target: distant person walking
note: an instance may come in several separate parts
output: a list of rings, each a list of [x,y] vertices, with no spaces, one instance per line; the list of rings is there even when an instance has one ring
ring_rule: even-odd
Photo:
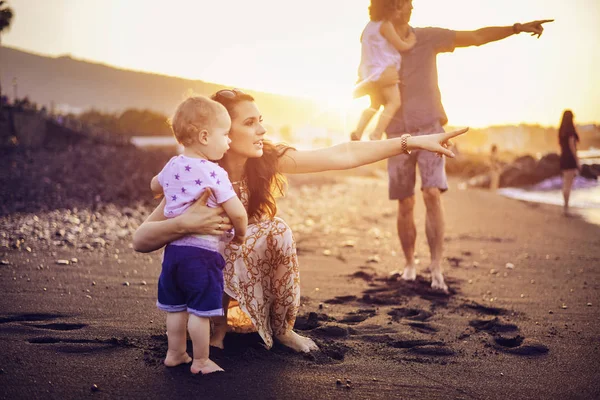
[[[490,152],[490,190],[496,190],[499,188],[499,184],[502,167],[500,161],[498,157],[498,149],[496,144],[492,144]]]
[[[577,172],[581,170],[581,166],[580,161],[577,155],[577,144],[579,141],[579,137],[576,131],[573,120],[574,116],[571,110],[565,110],[563,114],[558,137],[561,151],[560,160],[560,168],[562,172],[563,180],[563,185],[562,189],[564,201],[564,206],[563,210],[565,215],[568,215],[569,201],[572,185]]]

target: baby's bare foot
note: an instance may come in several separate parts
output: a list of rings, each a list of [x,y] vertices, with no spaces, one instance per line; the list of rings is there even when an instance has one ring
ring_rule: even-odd
[[[166,357],[164,361],[164,365],[168,367],[174,367],[183,364],[191,363],[192,359],[187,353],[187,352],[180,353],[176,353],[170,350],[168,350]]]
[[[276,339],[282,344],[298,352],[307,353],[311,351],[318,350],[318,347],[312,339],[299,335],[293,331],[289,329],[285,334],[277,336]]]
[[[210,359],[200,360],[202,359],[194,359],[192,364],[190,370],[192,374],[196,374],[200,373],[204,375],[216,372],[224,372],[224,370]]]

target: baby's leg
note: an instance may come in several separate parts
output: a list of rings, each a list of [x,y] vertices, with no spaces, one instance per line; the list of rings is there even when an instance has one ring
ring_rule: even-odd
[[[190,369],[193,374],[199,374],[197,373],[207,374],[219,371],[223,371],[224,370],[211,360],[209,358],[210,323],[209,318],[201,317],[191,314],[190,313],[188,321],[188,329],[193,345],[193,361]]]
[[[169,367],[173,367],[182,364],[188,363],[192,361],[191,357],[186,353],[186,328],[188,320],[188,312],[168,312],[166,324],[167,326],[168,349],[164,364]]]
[[[360,118],[356,129],[351,135],[351,140],[355,141],[359,141],[361,138],[365,129],[373,117],[378,111],[381,105],[381,101],[379,99],[380,95],[370,94],[371,104],[369,108],[365,109],[362,113]]]
[[[230,298],[226,293],[223,293],[223,304],[224,316],[216,317],[211,317],[214,324],[214,328],[213,333],[210,339],[210,346],[216,347],[224,350],[224,338],[226,334],[227,330],[227,315]]]
[[[379,140],[382,136],[395,114],[401,106],[401,98],[400,91],[398,87],[398,73],[393,67],[389,67],[382,75],[378,82],[381,87],[381,93],[383,97],[383,104],[384,108],[379,118],[379,120],[374,130],[370,135],[370,140]]]

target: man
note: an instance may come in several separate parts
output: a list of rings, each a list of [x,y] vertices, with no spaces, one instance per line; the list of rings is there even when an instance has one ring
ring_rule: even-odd
[[[402,105],[387,129],[388,137],[395,137],[407,132],[423,135],[442,132],[447,119],[442,103],[438,82],[436,59],[437,53],[452,52],[458,47],[478,46],[503,39],[524,32],[540,37],[543,31],[543,24],[552,20],[543,20],[503,27],[488,27],[473,31],[455,31],[438,28],[411,28],[409,23],[413,7],[412,0],[400,0],[402,10],[401,15],[394,23],[396,30],[401,37],[406,38],[410,31],[414,31],[418,42],[412,50],[402,53],[402,65],[400,73],[400,85]],[[388,164],[390,199],[399,201],[397,224],[398,233],[406,263],[402,278],[408,280],[416,280],[415,248],[416,232],[413,212],[415,200],[415,168],[418,163],[422,184],[422,190],[426,211],[426,232],[431,258],[430,268],[432,280],[431,288],[448,292],[442,273],[442,259],[444,236],[444,218],[440,195],[448,189],[444,160],[433,153],[424,151],[414,151],[410,154],[402,154],[389,159]]]

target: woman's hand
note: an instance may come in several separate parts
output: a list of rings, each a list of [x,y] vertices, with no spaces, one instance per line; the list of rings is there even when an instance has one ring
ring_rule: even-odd
[[[465,128],[445,133],[432,134],[419,136],[412,136],[407,139],[407,144],[410,149],[421,149],[430,151],[453,158],[455,157],[454,153],[447,148],[450,146],[450,139],[454,138],[467,132],[469,128]]]
[[[230,220],[222,207],[212,208],[207,206],[208,199],[212,193],[210,189],[206,189],[199,199],[183,213],[176,218],[183,231],[189,234],[197,234],[216,235],[220,236],[233,227]]]
[[[194,234],[198,234],[221,235],[233,227],[221,207],[215,208],[208,208],[207,201],[211,193],[210,190],[206,190],[199,199],[182,214],[174,218],[167,219],[164,215],[165,198],[151,214],[138,228],[133,236],[133,247],[136,251],[145,253],[154,251],[159,249],[171,242],[187,235]]]

